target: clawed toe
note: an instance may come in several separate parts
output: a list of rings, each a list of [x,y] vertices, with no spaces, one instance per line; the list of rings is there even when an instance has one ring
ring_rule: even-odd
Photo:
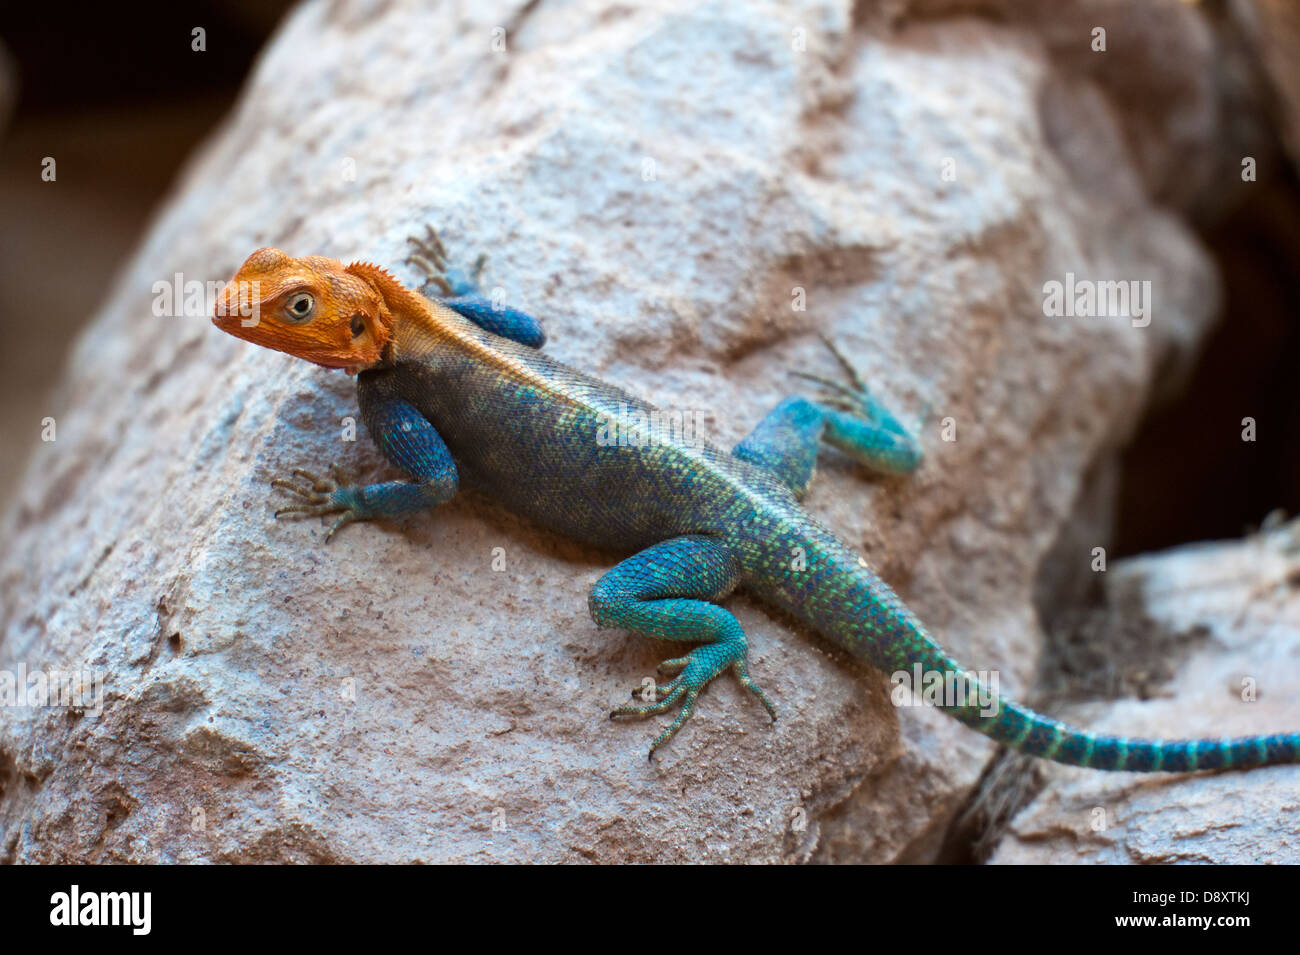
[[[336,512],[342,509],[344,505],[328,502],[323,503],[289,505],[276,510],[273,516],[277,519],[283,515],[292,514],[307,516],[320,516]]]
[[[661,662],[657,668],[660,673],[671,674],[677,673],[684,669],[690,662],[690,656],[677,657]]]
[[[632,689],[630,695],[634,698],[639,698],[648,702],[653,702],[661,700],[675,691],[681,683],[681,678],[679,677],[666,684],[650,686],[648,680]],[[653,700],[647,696],[647,691],[653,691]]]
[[[441,264],[445,264],[447,254],[438,232],[430,225],[426,224],[424,237],[408,237],[408,242],[416,252],[425,255]]]
[[[275,478],[270,482],[272,487],[287,491],[300,499],[300,503],[289,504],[274,511],[273,517],[277,520],[286,515],[298,518],[324,516],[342,512],[325,536],[325,543],[329,542],[340,528],[360,518],[353,503],[340,493],[347,490],[346,478],[336,465],[331,465],[329,478],[301,468],[296,468],[291,471],[292,479]]]
[[[661,714],[673,706],[682,696],[685,691],[680,686],[676,689],[662,697],[657,702],[640,704],[629,704],[617,707],[609,713],[611,718],[626,716],[641,717]]]
[[[425,237],[407,237],[412,250],[404,260],[425,275],[426,284],[433,284],[443,297],[452,297],[475,291],[487,257],[481,253],[476,259],[468,277],[459,269],[452,266],[445,247],[438,233],[432,226],[426,225]]]
[[[655,752],[678,732],[692,714],[698,697],[698,691],[691,691],[686,693],[680,710],[675,720],[652,741],[647,754],[647,758],[652,760]]]
[[[271,483],[272,487],[284,489],[304,499],[310,504],[324,504],[329,500],[329,496],[344,486],[346,482],[339,468],[332,464],[331,469],[331,477],[324,477],[302,468],[294,468],[291,473],[294,480],[279,478],[272,479]]]
[[[342,505],[336,504],[331,496],[338,487],[338,483],[301,468],[296,468],[292,470],[293,480],[277,478],[270,482],[272,487],[282,489],[302,499],[303,503],[289,505],[279,509],[274,513],[277,518],[284,514],[318,515],[341,509]]]
[[[858,393],[867,393],[868,389],[864,380],[861,376],[856,367],[833,341],[825,334],[818,335],[824,344],[831,352],[850,379]]]
[[[272,487],[283,489],[307,500],[311,500],[314,496],[314,492],[310,490],[302,488],[288,480],[276,478],[270,482]]]
[[[739,663],[736,668],[738,679],[742,686],[756,696],[767,711],[772,721],[777,722],[777,712],[774,705],[763,690],[752,679],[745,665]]]
[[[822,340],[849,379],[849,384],[819,375],[800,371],[792,371],[791,375],[820,385],[820,392],[815,398],[824,407],[854,415],[897,435],[907,435],[907,431],[885,407],[872,395],[860,373],[846,355],[826,335],[820,335]]]
[[[452,288],[446,274],[448,269],[446,250],[436,230],[431,226],[426,225],[426,235],[422,238],[411,236],[407,240],[413,250],[404,260],[424,274],[426,281],[436,286],[443,295],[452,295]]]
[[[793,376],[821,385],[822,392],[818,397],[820,404],[872,418],[875,410],[875,404],[865,383],[857,369],[830,339],[823,335],[822,340],[845,372],[852,385],[816,374],[799,371],[791,371]]]

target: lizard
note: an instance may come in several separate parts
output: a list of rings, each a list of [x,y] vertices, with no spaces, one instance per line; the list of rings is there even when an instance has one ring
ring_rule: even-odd
[[[958,721],[1015,750],[1065,764],[1108,770],[1180,772],[1300,762],[1300,733],[1172,740],[1100,735],[1062,723],[1000,695],[992,708],[977,701],[985,687],[947,653],[867,561],[806,511],[801,504],[823,442],[872,470],[895,475],[911,474],[922,462],[921,445],[871,393],[851,362],[827,339],[847,382],[805,374],[818,388],[783,400],[730,450],[668,430],[651,434],[644,425],[658,409],[611,384],[560,363],[539,351],[546,339],[540,321],[525,312],[485,299],[478,288],[482,256],[469,273],[451,266],[440,238],[431,227],[406,260],[428,277],[416,292],[374,263],[289,255],[272,247],[253,251],[218,297],[212,322],[236,338],[356,376],[360,416],[382,455],[410,479],[350,486],[335,464],[327,477],[299,467],[271,484],[295,499],[274,516],[336,516],[325,541],[349,523],[432,509],[454,497],[463,481],[551,531],[629,555],[595,582],[587,601],[594,623],[692,646],[659,667],[663,682],[637,702],[615,707],[610,718],[676,714],[650,745],[650,758],[689,720],[702,689],[729,670],[776,720],[776,707],[750,674],[746,633],[721,601],[738,589],[780,608],[863,663],[887,673],[922,671],[963,678],[965,692],[938,704]],[[630,431],[611,441],[611,419]]]

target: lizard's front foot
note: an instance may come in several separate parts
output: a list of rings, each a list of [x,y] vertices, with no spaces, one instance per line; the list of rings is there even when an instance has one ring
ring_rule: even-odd
[[[327,533],[326,544],[340,528],[352,521],[366,519],[371,516],[366,510],[359,495],[360,488],[347,485],[339,468],[331,465],[331,477],[322,477],[298,467],[292,471],[294,480],[276,478],[271,481],[272,486],[288,491],[302,499],[303,503],[289,505],[276,510],[273,516],[278,519],[285,514],[293,514],[305,516],[320,516],[343,512]]]
[[[450,265],[444,245],[434,227],[426,225],[425,238],[409,237],[408,242],[412,247],[412,251],[405,260],[425,276],[424,286],[433,285],[443,297],[454,297],[479,294],[479,279],[485,263],[485,256],[481,253],[475,261],[472,271],[468,274]]]
[[[625,705],[612,710],[610,717],[628,716],[639,717],[661,714],[680,703],[680,709],[676,718],[651,744],[647,757],[652,758],[656,750],[674,736],[691,716],[700,693],[709,682],[727,669],[734,669],[741,685],[755,695],[767,710],[773,721],[777,719],[776,709],[767,696],[750,677],[747,662],[747,646],[742,637],[738,640],[725,640],[696,647],[685,656],[664,661],[658,669],[665,674],[678,674],[665,685],[658,685],[654,688],[656,701],[640,705]],[[642,692],[639,688],[633,691],[634,696]]]

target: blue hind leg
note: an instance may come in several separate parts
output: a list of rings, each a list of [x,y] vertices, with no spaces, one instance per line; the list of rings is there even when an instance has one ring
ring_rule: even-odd
[[[406,261],[424,273],[426,280],[420,290],[422,294],[452,309],[485,330],[538,349],[545,343],[545,334],[539,321],[526,313],[507,306],[495,304],[482,295],[479,286],[479,277],[485,261],[483,254],[478,257],[470,274],[451,266],[441,239],[432,227],[426,225],[426,236],[422,238],[408,237],[413,250]]]
[[[825,440],[873,470],[891,474],[908,474],[919,465],[922,454],[915,440],[885,407],[873,398],[857,371],[833,344],[825,342],[848,375],[851,385],[804,373],[795,373],[821,386],[817,401],[797,396],[788,398],[776,407],[732,451],[737,457],[769,469],[799,497],[803,495],[812,477],[820,441]]]
[[[741,568],[730,548],[715,538],[695,535],[667,539],[623,561],[604,575],[591,590],[589,605],[593,620],[602,628],[621,628],[660,638],[701,644],[682,656],[663,662],[660,671],[675,675],[667,684],[656,686],[655,703],[620,706],[610,717],[657,715],[679,705],[677,717],[651,744],[650,755],[675,734],[690,717],[700,692],[712,679],[729,669],[735,672],[742,685],[757,696],[775,721],[775,708],[749,675],[746,636],[733,615],[715,604],[739,583]]]

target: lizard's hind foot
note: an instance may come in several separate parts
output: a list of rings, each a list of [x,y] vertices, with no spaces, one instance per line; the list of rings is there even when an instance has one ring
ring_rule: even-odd
[[[658,670],[673,677],[666,684],[655,686],[655,698],[615,708],[610,717],[641,717],[661,714],[680,704],[676,718],[651,744],[649,756],[674,736],[691,716],[700,693],[708,683],[726,670],[734,670],[743,686],[758,697],[775,721],[775,707],[748,675],[746,635],[734,616],[715,603],[732,591],[741,578],[739,559],[723,541],[702,534],[666,539],[626,559],[604,575],[592,589],[589,602],[592,618],[599,627],[617,627],[664,639],[699,644],[684,655],[664,661]]]
[[[821,385],[821,392],[815,397],[818,403],[825,407],[845,412],[899,435],[908,435],[907,431],[889,410],[873,396],[857,368],[836,344],[827,336],[821,335],[821,340],[832,354],[849,380],[848,384],[818,375],[799,371],[791,372],[794,376]]]
[[[673,668],[681,671],[668,684],[654,686],[654,701],[621,706],[610,712],[610,717],[643,717],[663,714],[680,703],[680,708],[674,721],[656,737],[649,748],[648,757],[653,758],[654,753],[677,733],[692,715],[700,693],[708,683],[727,669],[734,669],[741,684],[758,698],[774,722],[777,718],[775,707],[765,693],[750,677],[746,657],[747,649],[742,636],[740,641],[725,640],[695,648],[685,657],[670,660],[661,665],[661,671]],[[639,695],[644,691],[639,686],[632,695]]]
[[[853,364],[829,338],[822,336],[822,340],[848,377],[850,384],[813,374],[796,371],[795,376],[820,385],[820,393],[815,396],[815,404],[822,409],[824,426],[823,438],[874,470],[890,474],[909,474],[919,466],[923,454],[917,441],[892,413],[871,394],[864,380]]]

